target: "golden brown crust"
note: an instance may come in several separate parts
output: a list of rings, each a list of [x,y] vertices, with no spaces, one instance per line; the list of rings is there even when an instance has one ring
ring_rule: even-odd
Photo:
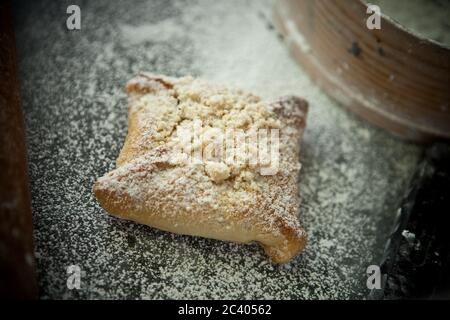
[[[127,88],[129,96],[129,122],[128,135],[117,162],[117,168],[98,180],[94,186],[94,192],[100,204],[112,215],[172,232],[244,243],[252,241],[260,242],[273,261],[279,263],[287,262],[305,247],[306,236],[298,221],[299,200],[297,178],[300,167],[298,156],[300,139],[304,129],[307,105],[304,100],[292,97],[282,99],[271,104],[262,103],[258,97],[239,91],[233,91],[188,77],[178,79],[147,74],[142,74],[129,82]],[[278,171],[273,175],[261,175],[263,165],[234,164],[222,159],[202,159],[198,161],[180,162],[177,146],[181,143],[176,129],[193,123],[199,119],[211,127],[252,130],[262,128],[280,128],[280,155]],[[205,146],[201,145],[200,149],[205,153]]]

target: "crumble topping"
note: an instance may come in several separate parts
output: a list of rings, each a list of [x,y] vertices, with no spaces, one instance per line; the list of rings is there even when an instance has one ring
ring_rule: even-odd
[[[270,166],[272,160],[279,161],[278,156],[272,159],[271,148],[280,147],[278,143],[274,144],[270,129],[280,129],[281,123],[269,104],[261,101],[259,97],[241,90],[229,89],[223,86],[211,84],[191,77],[173,78],[142,73],[129,82],[127,88],[130,98],[130,114],[139,113],[137,125],[144,129],[145,134],[132,141],[139,145],[142,152],[164,145],[172,149],[171,165],[192,165],[192,163],[186,163],[187,157],[192,156],[201,163],[207,175],[217,184],[229,179],[235,180],[237,186],[254,180],[255,173],[264,175],[264,168]]]

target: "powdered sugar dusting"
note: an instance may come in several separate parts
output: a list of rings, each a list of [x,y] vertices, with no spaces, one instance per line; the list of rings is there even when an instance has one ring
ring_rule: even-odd
[[[108,1],[82,2],[83,23],[81,32],[67,32],[60,23],[69,2],[60,1],[36,2],[17,12],[17,36],[28,138],[39,281],[42,298],[364,298],[368,291],[365,285],[366,267],[377,263],[394,217],[395,209],[418,159],[419,148],[401,142],[366,124],[344,111],[319,90],[289,56],[288,52],[270,25],[269,3],[265,1],[156,1],[117,2],[110,6]],[[212,240],[175,235],[110,217],[98,205],[90,192],[95,179],[113,168],[126,134],[127,122],[126,96],[123,90],[125,82],[142,70],[174,76],[192,75],[252,91],[266,99],[291,94],[305,97],[310,103],[307,128],[302,147],[302,171],[300,179],[301,217],[309,239],[305,252],[285,266],[277,267],[270,264],[260,248],[255,245],[244,246]],[[77,263],[82,269],[81,290],[68,290],[66,267]]]

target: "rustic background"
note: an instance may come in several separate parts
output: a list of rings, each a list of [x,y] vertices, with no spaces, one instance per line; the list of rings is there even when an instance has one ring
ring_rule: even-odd
[[[417,165],[421,148],[400,141],[354,117],[323,94],[292,59],[270,21],[270,1],[109,1],[15,1],[15,19],[23,103],[26,124],[37,264],[41,298],[364,298],[369,292],[365,284],[367,266],[379,262],[401,198]],[[110,217],[97,204],[91,191],[94,180],[112,168],[126,134],[127,112],[124,84],[141,69],[176,76],[190,74],[218,82],[251,90],[267,99],[286,94],[297,94],[310,100],[310,113],[302,151],[303,167],[300,184],[302,200],[301,219],[309,235],[309,243],[305,252],[285,266],[272,266],[258,245],[238,245],[211,240],[170,234]],[[77,4],[81,7],[82,23],[80,31],[67,31],[65,24],[68,4]],[[67,290],[67,266],[79,265],[82,271],[81,290]]]

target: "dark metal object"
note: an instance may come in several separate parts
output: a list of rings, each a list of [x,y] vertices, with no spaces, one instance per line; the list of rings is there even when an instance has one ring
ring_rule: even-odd
[[[387,244],[381,270],[384,275],[384,289],[371,291],[370,298],[397,299],[450,299],[450,233],[448,229],[450,225],[450,145],[434,145],[426,153],[423,161],[412,182],[411,187],[401,206],[398,219],[391,237]]]

